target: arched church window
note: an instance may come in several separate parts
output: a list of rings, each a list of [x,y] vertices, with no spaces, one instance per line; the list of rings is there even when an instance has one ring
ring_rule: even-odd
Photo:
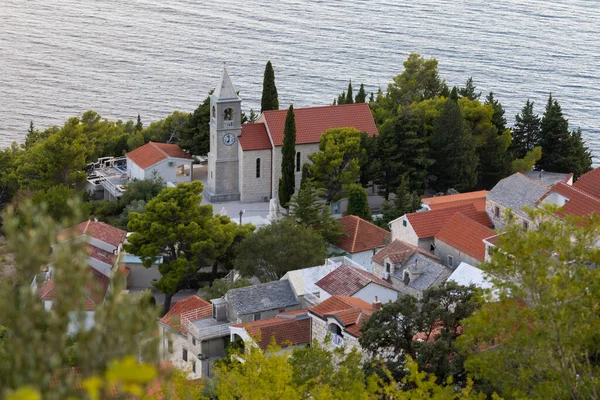
[[[261,158],[257,158],[256,161],[256,178],[260,178]]]
[[[300,172],[301,170],[301,154],[302,153],[298,152],[296,154],[296,172]]]
[[[233,110],[232,108],[228,108],[224,110],[224,119],[225,121],[229,121],[233,119]]]
[[[212,111],[212,118],[215,118],[216,116],[216,108],[213,104]]]

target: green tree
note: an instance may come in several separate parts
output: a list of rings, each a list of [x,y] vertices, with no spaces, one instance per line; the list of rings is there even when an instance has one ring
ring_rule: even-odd
[[[357,182],[360,176],[360,168],[359,161],[364,155],[364,151],[361,147],[361,143],[360,132],[354,128],[335,128],[325,131],[321,136],[319,146],[319,151],[310,155],[309,158],[313,162],[312,173],[314,179],[318,186],[324,188],[326,192],[326,199],[328,203],[339,200],[342,195],[342,189],[349,184]]]
[[[300,190],[304,188],[307,182],[312,179],[311,172],[311,168],[309,164],[305,163],[302,167],[302,173],[301,177]]]
[[[528,99],[520,114],[515,115],[515,124],[512,131],[512,137],[511,150],[515,158],[522,158],[535,147],[539,145],[540,137],[540,117],[534,113],[534,103]]]
[[[0,319],[6,329],[4,338],[0,342],[0,397],[5,398],[14,390],[27,386],[36,389],[44,399],[64,399],[81,394],[75,383],[77,376],[72,373],[74,365],[81,379],[96,375],[102,375],[114,361],[129,355],[136,355],[151,363],[158,363],[158,338],[156,332],[156,310],[149,305],[147,295],[140,298],[121,295],[121,280],[113,280],[112,294],[106,297],[103,304],[98,304],[93,315],[94,324],[85,328],[87,315],[86,298],[94,289],[85,241],[72,240],[56,241],[57,235],[62,229],[47,214],[45,206],[35,207],[28,203],[21,206],[18,214],[5,212],[5,230],[9,251],[14,254],[17,264],[15,282],[0,281],[0,291],[6,295],[0,297]],[[46,310],[37,291],[31,290],[32,277],[39,273],[51,263],[54,295],[51,310]],[[65,222],[75,223],[82,217],[75,212],[73,219]],[[73,203],[73,211],[79,208],[79,203]]]
[[[418,102],[426,99],[430,99],[440,94],[440,92],[445,82],[440,80],[438,72],[438,63],[435,58],[427,59],[416,53],[411,53],[408,58],[404,63],[404,70],[401,74],[394,77],[393,82],[388,85],[388,93],[393,100],[395,105],[401,105],[405,106],[413,102]]]
[[[512,164],[512,168],[513,172],[519,172],[524,174],[530,171],[532,171],[535,165],[540,159],[542,154],[541,147],[537,146],[530,151],[525,155],[525,157],[513,160]]]
[[[545,112],[541,120],[540,127],[540,145],[542,149],[542,156],[538,163],[538,167],[547,171],[568,173],[573,172],[576,178],[591,169],[592,162],[590,153],[582,140],[580,131],[570,132],[567,119],[563,117],[561,106],[550,94],[548,100]]]
[[[164,189],[164,180],[157,174],[155,174],[152,179],[148,179],[133,181],[128,184],[125,191],[118,201],[121,208],[122,209],[134,201],[141,200],[148,202],[159,194]]]
[[[465,123],[457,102],[452,99],[456,97],[456,87],[450,97],[445,103],[440,115],[436,120],[430,144],[431,148],[431,158],[436,160],[431,169],[432,173],[436,178],[435,187],[440,191],[445,191],[450,187],[462,192],[470,190],[477,184],[477,175],[478,157],[476,153],[476,146],[474,138]]]
[[[505,111],[503,107],[499,101],[495,99],[494,94],[491,90],[488,96],[487,96],[485,101],[485,105],[491,105],[493,108],[493,112],[492,123],[496,128],[499,134],[503,133],[507,129],[506,124],[506,118],[504,117]]]
[[[346,97],[345,104],[353,104],[354,102],[353,91],[351,81],[350,79],[348,86],[347,92],[346,93]]]
[[[417,360],[419,368],[436,376],[438,383],[444,383],[450,376],[454,383],[464,387],[467,383],[467,377],[464,366],[465,357],[457,353],[456,340],[460,335],[462,320],[472,314],[476,307],[474,287],[464,287],[452,282],[448,282],[442,286],[425,290],[421,302],[411,295],[403,295],[396,302],[384,304],[381,310],[374,313],[361,328],[362,334],[359,340],[362,347],[370,357],[384,360],[393,377],[398,380],[405,376],[405,354]]]
[[[227,216],[213,215],[212,205],[201,205],[203,186],[201,182],[195,181],[188,184],[180,184],[172,188],[166,188],[157,196],[148,202],[143,213],[131,213],[129,217],[128,230],[133,233],[128,236],[128,242],[125,246],[126,251],[140,257],[145,268],[149,268],[162,256],[162,263],[158,266],[162,278],[153,285],[165,295],[163,315],[169,310],[172,296],[190,284],[200,268],[214,263],[217,258],[225,253],[234,240],[236,233],[236,226]]]
[[[476,87],[473,83],[472,77],[469,77],[466,82],[464,88],[460,88],[458,92],[461,98],[462,97],[468,98],[470,100],[477,100],[481,97],[481,92],[477,93],[476,92]]]
[[[479,150],[479,158],[480,162],[478,168],[478,174],[479,188],[488,190],[492,188],[502,179],[512,174],[512,166],[510,154],[508,150],[511,142],[511,137],[510,130],[506,130],[501,134],[496,133],[496,127],[489,130],[484,138],[484,142]]]
[[[400,184],[396,190],[395,195],[392,199],[384,201],[382,208],[382,217],[377,219],[375,223],[379,226],[385,229],[389,229],[388,224],[393,220],[400,217],[405,214],[415,212],[421,208],[421,199],[418,193],[414,191],[411,193],[407,178],[403,177]]]
[[[279,189],[278,193],[279,197],[279,201],[282,207],[287,208],[290,200],[295,190],[295,164],[296,152],[295,148],[296,138],[296,129],[293,105],[290,105],[286,117],[284,131],[284,136],[282,150],[281,177],[279,181]]]
[[[152,122],[149,126],[142,131],[145,142],[152,141],[166,143],[178,143],[182,138],[185,139],[191,137],[189,130],[194,128],[190,126],[190,122],[191,114],[184,112],[176,111],[161,120]]]
[[[234,266],[245,276],[256,276],[264,282],[280,279],[285,273],[291,270],[306,268],[323,264],[326,254],[324,241],[320,234],[314,230],[290,219],[280,220],[260,229],[240,242]]]
[[[460,349],[467,354],[466,368],[476,377],[489,381],[508,398],[551,399],[579,399],[596,397],[600,367],[598,360],[600,332],[600,271],[596,266],[600,264],[600,249],[595,244],[600,234],[600,221],[596,215],[585,218],[568,217],[561,219],[554,218],[554,210],[529,210],[529,219],[536,222],[536,230],[525,230],[516,219],[508,225],[489,261],[480,266],[493,277],[493,295],[482,297],[480,307],[470,318],[463,321],[464,332],[459,341]]]
[[[143,125],[142,123],[140,114],[138,112],[137,121],[135,125],[135,132],[141,132],[143,129]]]
[[[372,221],[372,217],[370,207],[368,201],[368,196],[366,191],[361,185],[357,184],[349,184],[346,189],[346,193],[348,197],[348,204],[347,208],[346,215],[354,215],[368,221]]]
[[[317,188],[312,179],[307,179],[304,184],[297,193],[293,195],[290,204],[290,208],[287,217],[320,233],[325,240],[330,243],[336,244],[344,234],[343,229],[338,220],[333,217],[330,206],[324,201],[325,191],[321,188]]]
[[[195,155],[207,155],[210,149],[210,129],[209,125],[210,121],[210,96],[207,96],[204,100],[194,111],[189,117],[188,124],[188,128],[181,131],[178,143],[182,149],[184,149]]]
[[[370,136],[365,132],[361,132],[360,137],[361,156],[359,160],[360,174],[359,181],[363,187],[369,187],[376,179],[381,166],[380,160],[378,158],[378,135]]]
[[[36,143],[48,137],[52,132],[53,134],[54,129],[48,129],[44,131],[40,131],[36,129],[32,120],[31,120],[27,135],[26,135],[24,144],[21,146],[25,149],[29,149]]]
[[[233,282],[223,279],[217,279],[213,281],[211,286],[205,287],[201,289],[205,294],[204,298],[207,300],[223,297],[229,290],[234,289],[246,287],[252,285],[252,284],[248,279],[244,278],[240,278]]]
[[[359,90],[355,98],[355,103],[365,103],[366,99],[366,94],[363,83],[361,83]]]
[[[272,110],[278,110],[279,108],[278,94],[277,89],[275,83],[275,77],[273,68],[270,59],[266,65],[264,73],[263,84],[263,88],[261,102],[261,113],[265,111]]]
[[[13,195],[17,192],[19,186],[16,174],[16,171],[18,166],[17,162],[19,158],[19,154],[22,150],[14,142],[13,145],[0,150],[0,211],[4,208],[4,204],[8,204],[12,199]],[[0,226],[2,225],[1,218],[0,220]]]
[[[32,203],[39,206],[43,203],[46,203],[48,207],[48,215],[54,219],[54,221],[59,222],[63,220],[63,219],[72,215],[72,209],[70,205],[70,201],[77,196],[81,202],[81,194],[77,194],[74,189],[72,189],[64,185],[57,185],[44,190],[39,191],[33,194],[31,198]]]

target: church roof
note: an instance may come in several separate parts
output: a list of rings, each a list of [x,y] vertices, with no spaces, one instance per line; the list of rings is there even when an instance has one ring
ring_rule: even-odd
[[[236,91],[229,76],[225,67],[222,74],[222,75],[218,84],[216,87],[213,95],[215,96],[217,100],[224,100],[239,99]]]
[[[241,146],[244,151],[253,150],[260,150],[271,149],[272,147],[271,143],[266,130],[265,124],[261,122],[262,123],[258,123],[242,124],[242,134],[239,140]]]
[[[354,104],[300,108],[294,109],[296,128],[296,144],[303,144],[318,143],[322,134],[327,130],[333,128],[353,127],[362,132],[363,131],[372,136],[376,135],[378,132],[368,104],[364,103]],[[275,146],[283,146],[283,135],[287,110],[283,110],[272,110],[263,112],[263,117]]]

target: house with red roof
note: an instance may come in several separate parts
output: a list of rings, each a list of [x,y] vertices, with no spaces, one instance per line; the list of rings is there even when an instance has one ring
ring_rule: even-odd
[[[224,69],[220,80],[211,96],[210,149],[208,156],[208,176],[205,191],[205,197],[212,202],[239,200],[246,202],[267,201],[278,196],[278,187],[281,171],[283,136],[287,109],[266,111],[260,115],[254,123],[241,125],[241,99],[238,95],[226,69]],[[328,129],[351,127],[372,136],[378,133],[368,105],[363,103],[337,106],[324,106],[295,109],[296,141],[295,169],[296,173],[296,187],[300,182],[302,165],[309,161],[309,155],[317,152],[321,135]]]
[[[486,196],[489,191],[483,190],[479,191],[455,194],[449,195],[437,196],[426,198],[422,198],[421,202],[424,207],[430,210],[435,210],[443,208],[453,207],[466,204],[473,204],[478,211],[486,211]]]
[[[156,175],[162,178],[165,183],[171,182],[173,183],[188,182],[192,182],[192,157],[175,144],[153,142],[149,142],[144,145],[133,150],[125,155],[127,163],[127,175],[130,180],[138,180],[151,179]]]
[[[390,240],[390,232],[372,223],[354,215],[348,215],[338,219],[342,226],[342,230],[345,235],[337,244],[330,247],[329,251],[337,254],[341,253],[348,258],[364,267],[367,271],[371,271],[371,259],[374,254],[385,246]]]
[[[364,322],[377,310],[381,308],[381,304],[378,300],[370,303],[358,298],[352,297],[335,295],[308,310],[311,320],[311,338],[323,344],[328,334],[331,338],[331,345],[334,347],[346,346],[347,351],[353,348],[361,349],[358,339],[362,336],[360,329]]]
[[[209,375],[209,368],[218,359],[222,358],[225,354],[225,344],[229,336],[229,324],[227,320],[217,319],[213,312],[213,305],[198,296],[194,295],[175,303],[168,312],[159,320],[159,327],[161,336],[160,353],[163,361],[170,362],[176,367],[188,372],[188,379],[197,379]]]
[[[408,294],[420,299],[424,290],[441,285],[451,275],[451,270],[442,264],[439,258],[430,252],[421,248],[399,240],[394,240],[379,252],[372,258],[372,263],[373,273],[391,284],[402,295]]]

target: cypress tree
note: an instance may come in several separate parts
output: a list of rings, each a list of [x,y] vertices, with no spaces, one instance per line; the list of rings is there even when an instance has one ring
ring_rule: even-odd
[[[135,126],[135,130],[136,132],[140,132],[143,128],[143,126],[140,115],[138,112],[137,121],[137,122]]]
[[[535,147],[539,145],[540,137],[540,117],[534,113],[534,103],[528,99],[520,114],[515,115],[515,124],[512,131],[512,142],[510,148],[514,158],[522,158]]]
[[[370,221],[372,220],[372,217],[370,207],[368,203],[368,196],[366,191],[361,185],[357,184],[352,184],[347,187],[348,204],[347,208],[346,215],[355,215],[365,220]]]
[[[346,94],[347,93],[343,92],[338,96],[337,103],[339,105],[347,104],[346,103]]]
[[[373,103],[375,100],[373,91],[372,93],[371,91],[369,99],[369,103]]]
[[[351,80],[350,79],[346,96],[346,100],[345,104],[353,104],[354,102],[353,93],[351,82]]]
[[[263,89],[261,101],[261,113],[268,110],[279,110],[279,105],[277,89],[275,83],[275,79],[274,72],[270,59],[266,65],[264,74],[263,85]]]
[[[452,187],[460,192],[471,190],[477,183],[477,173],[478,159],[475,140],[465,123],[457,101],[452,99],[457,97],[457,91],[455,87],[451,93],[434,125],[434,129],[431,138],[431,154],[435,162],[431,169],[432,173],[437,179],[435,185],[437,190],[445,191]]]
[[[358,103],[365,103],[366,99],[366,94],[363,83],[361,83],[359,90],[355,98],[355,102]]]
[[[294,114],[293,105],[290,105],[286,117],[284,131],[284,136],[282,150],[282,160],[281,169],[282,173],[279,182],[279,191],[278,195],[280,204],[286,209],[289,205],[290,200],[295,190],[295,165],[296,149],[295,151],[296,133],[295,116]]]

